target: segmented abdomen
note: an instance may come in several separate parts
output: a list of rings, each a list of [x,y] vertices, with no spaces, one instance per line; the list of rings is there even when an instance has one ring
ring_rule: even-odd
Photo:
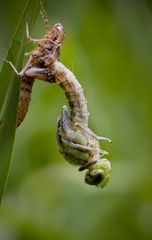
[[[66,97],[67,97],[71,111],[70,117],[73,123],[80,123],[86,126],[88,125],[88,112],[87,107],[86,100],[83,93],[83,90],[80,84],[77,80],[73,73],[68,69],[61,63],[56,61],[52,65],[52,72],[55,76],[56,78],[56,82],[64,89]]]
[[[28,110],[29,105],[31,98],[32,87],[34,82],[34,79],[32,78],[23,77],[22,79],[20,91],[19,101],[18,114],[17,123],[17,127],[21,124],[24,119],[26,114]]]

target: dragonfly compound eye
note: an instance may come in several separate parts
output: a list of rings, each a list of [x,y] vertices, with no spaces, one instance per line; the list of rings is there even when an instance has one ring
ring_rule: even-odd
[[[90,185],[96,185],[96,186],[100,184],[103,180],[104,178],[104,174],[103,170],[99,169],[92,169],[94,170],[90,170],[86,173],[85,178],[85,182]]]

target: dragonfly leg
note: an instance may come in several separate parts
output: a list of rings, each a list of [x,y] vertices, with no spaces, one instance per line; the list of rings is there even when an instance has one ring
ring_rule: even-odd
[[[20,74],[15,67],[12,62],[4,59],[4,62],[8,63],[12,68],[17,75],[20,76]]]
[[[88,161],[86,164],[82,165],[79,169],[80,172],[88,168],[98,162],[96,161],[98,160],[91,160],[93,161]]]
[[[29,42],[35,43],[39,43],[42,39],[34,39],[30,36],[29,32],[29,28],[28,21],[26,21],[26,37]]]
[[[46,32],[49,32],[49,27],[48,18],[46,14],[46,12],[44,8],[42,0],[40,0],[40,9],[41,7],[40,12],[41,16],[45,26],[46,30]]]

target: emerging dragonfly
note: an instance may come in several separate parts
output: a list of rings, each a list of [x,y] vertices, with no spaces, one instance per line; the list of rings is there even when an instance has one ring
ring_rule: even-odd
[[[101,157],[108,153],[100,149],[99,144],[99,140],[106,140],[111,142],[111,140],[103,137],[99,137],[91,131],[88,127],[88,115],[86,100],[84,96],[82,87],[72,72],[68,69],[60,62],[57,61],[51,64],[51,71],[55,78],[57,83],[62,87],[69,102],[70,110],[70,117],[68,114],[67,106],[63,106],[61,112],[60,116],[58,120],[58,124],[57,139],[59,150],[70,163],[80,166],[78,171],[82,171],[88,169],[85,176],[85,182],[90,185],[95,185],[100,187],[104,187],[109,180],[110,173],[112,169],[109,160]]]
[[[23,80],[29,81],[37,78],[51,83],[55,82],[62,87],[69,102],[70,110],[70,117],[66,106],[63,106],[61,112],[58,122],[57,141],[59,150],[67,161],[75,165],[79,166],[79,171],[87,170],[85,177],[85,182],[90,185],[95,185],[101,187],[101,188],[105,186],[109,179],[110,173],[112,170],[109,160],[101,157],[108,153],[100,149],[99,144],[99,140],[107,140],[112,141],[103,137],[99,137],[88,128],[88,113],[87,106],[82,87],[72,72],[61,63],[58,60],[60,47],[64,40],[64,30],[62,24],[55,24],[51,31],[49,30],[47,17],[43,8],[41,12],[47,29],[47,34],[41,39],[32,39],[29,35],[28,24],[26,27],[27,36],[30,41],[38,44],[38,48],[27,54],[29,58],[28,62],[20,73],[18,73],[10,61],[10,64],[16,73],[21,76]],[[21,101],[21,107],[23,104]]]

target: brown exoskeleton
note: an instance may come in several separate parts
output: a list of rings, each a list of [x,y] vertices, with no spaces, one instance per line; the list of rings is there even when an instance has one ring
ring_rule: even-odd
[[[39,39],[34,39],[30,37],[29,32],[28,23],[26,23],[26,35],[29,42],[35,43],[39,46],[37,48],[30,52],[24,54],[29,58],[26,64],[23,69],[19,72],[18,72],[10,61],[5,60],[5,62],[9,63],[12,67],[18,76],[19,75],[22,79],[20,92],[18,113],[17,126],[19,126],[24,119],[25,115],[28,110],[29,103],[31,98],[31,94],[32,88],[34,81],[34,79],[40,79],[51,83],[55,82],[54,76],[51,73],[46,66],[47,65],[54,62],[55,61],[59,59],[60,51],[60,47],[62,43],[64,40],[64,30],[62,24],[59,23],[54,25],[52,29],[50,31],[47,18],[41,2],[41,12],[42,18],[45,24],[46,30],[46,34],[43,38]],[[45,57],[47,55],[49,58],[49,63],[47,61]]]

